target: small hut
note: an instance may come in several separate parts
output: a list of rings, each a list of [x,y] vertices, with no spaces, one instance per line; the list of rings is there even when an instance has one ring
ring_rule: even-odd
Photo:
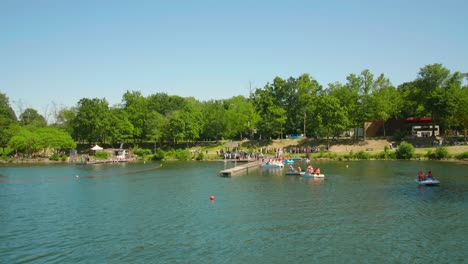
[[[237,142],[229,141],[231,142],[227,142],[225,145],[225,148],[227,152],[229,152],[231,147],[233,152],[235,150],[238,148],[239,144]]]

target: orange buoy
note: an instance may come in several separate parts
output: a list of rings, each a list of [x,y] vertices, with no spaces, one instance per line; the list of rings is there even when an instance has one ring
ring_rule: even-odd
[[[211,199],[213,201],[215,198],[212,194],[210,197],[210,201]]]

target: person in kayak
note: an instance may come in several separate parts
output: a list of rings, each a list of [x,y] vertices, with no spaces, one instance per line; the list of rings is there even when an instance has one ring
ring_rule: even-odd
[[[425,179],[430,180],[434,180],[433,176],[431,171],[428,171],[427,176],[427,178]]]
[[[418,180],[420,181],[424,181],[425,179],[423,171],[420,171],[418,174]]]

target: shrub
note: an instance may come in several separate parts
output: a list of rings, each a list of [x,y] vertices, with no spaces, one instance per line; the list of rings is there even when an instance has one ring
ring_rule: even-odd
[[[388,159],[388,152],[384,151],[382,152],[380,152],[375,155],[375,158],[380,159]]]
[[[436,155],[436,158],[439,159],[445,159],[450,157],[447,147],[442,146],[438,146],[440,147],[437,147],[435,151]]]
[[[201,152],[197,155],[196,160],[199,161],[204,159],[204,155],[203,152]]]
[[[348,153],[350,154],[345,154],[343,157],[346,159],[350,159],[354,158],[354,154],[352,150]]]
[[[108,159],[110,155],[108,152],[104,151],[96,151],[95,157],[97,157],[95,158],[101,160],[105,159]]]
[[[133,151],[134,154],[138,156],[144,157],[145,156],[153,154],[151,153],[153,152],[149,149],[137,148],[136,147]]]
[[[396,158],[399,159],[410,159],[414,157],[415,155],[415,150],[412,144],[403,141],[396,150],[395,152],[396,154]]]
[[[454,157],[457,159],[468,159],[468,152],[465,152],[463,153],[458,154]]]
[[[361,150],[362,151],[357,152],[354,156],[354,158],[359,159],[367,160],[371,158],[371,154]]]
[[[447,148],[442,146],[438,147],[437,147],[434,152],[431,150],[428,151],[425,156],[430,159],[434,159],[441,160],[439,159],[449,158],[450,156]]]
[[[67,160],[67,156],[66,155],[62,155],[61,157],[61,161],[66,161]]]
[[[49,160],[55,161],[59,161],[59,155],[56,153],[55,153],[49,157]]]
[[[187,150],[183,150],[179,149],[175,151],[175,158],[179,160],[189,160],[191,156],[189,151]]]
[[[152,160],[163,160],[165,156],[165,152],[161,149],[159,147],[156,151],[156,153],[152,156]]]

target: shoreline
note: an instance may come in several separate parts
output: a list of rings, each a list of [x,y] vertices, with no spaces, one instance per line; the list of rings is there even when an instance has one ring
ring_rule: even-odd
[[[86,165],[90,166],[102,164],[111,164],[134,163],[141,163],[143,164],[147,162],[138,160],[134,160],[125,162],[105,162],[85,164],[84,163],[63,161],[51,161],[45,158],[43,159],[36,159],[15,161],[13,160],[0,160],[0,167],[6,165],[20,166],[35,165],[79,165],[81,166]],[[366,161],[364,160],[373,161],[404,161],[401,159],[377,159],[373,158],[367,159],[349,159],[341,157],[332,158],[328,158],[324,157],[316,158],[311,157],[310,160],[317,161],[340,161],[344,162],[355,161]],[[426,157],[421,157],[417,158],[413,158],[405,161],[419,161],[423,162],[427,161],[450,162],[460,163],[464,164],[468,164],[468,159],[458,159],[454,158],[442,159],[430,159]],[[193,159],[184,161],[188,162],[229,162],[248,163],[245,161],[216,159],[198,160]],[[157,162],[177,162],[181,160],[170,159],[168,160],[162,160]],[[156,161],[153,163],[157,163]]]

